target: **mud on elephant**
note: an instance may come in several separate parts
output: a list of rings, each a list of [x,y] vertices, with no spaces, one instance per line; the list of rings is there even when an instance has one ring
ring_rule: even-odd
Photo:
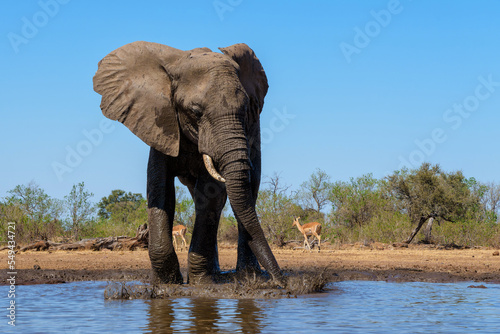
[[[116,49],[101,60],[94,78],[94,90],[102,95],[101,108],[104,115],[113,120],[118,120],[151,147],[147,171],[148,220],[150,228],[149,254],[155,276],[165,283],[183,283],[180,267],[172,242],[172,232],[175,204],[175,176],[188,188],[195,202],[196,217],[188,259],[188,282],[210,281],[219,270],[217,247],[217,231],[221,212],[228,197],[238,223],[239,238],[236,270],[260,270],[259,262],[275,280],[281,277],[280,269],[264,236],[255,209],[261,174],[260,116],[268,86],[266,75],[259,60],[246,44],[238,44],[220,49],[223,53],[213,52],[207,47],[184,51],[156,43],[135,42]]]

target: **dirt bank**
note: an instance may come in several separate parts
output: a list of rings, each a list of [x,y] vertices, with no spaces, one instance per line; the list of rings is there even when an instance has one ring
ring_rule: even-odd
[[[344,246],[340,249],[322,249],[321,253],[298,250],[287,250],[275,249],[274,253],[282,269],[294,272],[317,272],[325,268],[332,281],[347,280],[380,280],[400,282],[405,281],[444,282],[469,281],[500,283],[500,257],[494,249],[438,249],[425,246],[413,246],[402,248],[379,244],[366,247],[359,245]],[[95,280],[148,280],[150,273],[150,266],[147,251],[139,250],[136,251],[29,251],[16,254],[17,284],[59,283],[72,281]],[[221,270],[233,270],[236,262],[236,249],[229,247],[225,248],[221,247],[219,257]],[[187,251],[179,252],[180,263],[184,276],[187,268]],[[3,273],[7,273],[7,251],[0,251],[4,259],[0,264]],[[1,284],[5,285],[7,281],[3,280]]]

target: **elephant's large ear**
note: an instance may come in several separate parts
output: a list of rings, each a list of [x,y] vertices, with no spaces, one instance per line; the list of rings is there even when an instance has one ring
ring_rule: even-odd
[[[230,57],[239,64],[240,68],[239,75],[240,80],[250,98],[252,106],[257,107],[259,114],[262,110],[266,93],[267,95],[268,85],[267,78],[264,70],[259,60],[256,56],[253,50],[244,43],[240,43],[224,48],[219,48],[223,53]]]
[[[170,64],[180,58],[184,52],[161,44],[140,41],[128,44],[113,51],[99,62],[98,69],[93,79],[94,90],[102,95],[101,108],[104,115],[113,120],[117,120],[122,123],[147,144],[165,154],[176,157],[179,152],[179,127],[175,110],[171,100],[171,80],[165,68]]]

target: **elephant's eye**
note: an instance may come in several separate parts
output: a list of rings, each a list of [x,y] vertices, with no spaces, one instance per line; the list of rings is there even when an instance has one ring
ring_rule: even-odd
[[[194,105],[190,108],[195,117],[199,119],[201,118],[203,114],[202,112],[202,108],[198,105]]]

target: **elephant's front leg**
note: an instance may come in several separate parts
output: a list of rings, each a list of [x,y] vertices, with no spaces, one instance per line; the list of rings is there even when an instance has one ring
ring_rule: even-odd
[[[180,271],[179,262],[172,243],[172,231],[175,208],[175,194],[174,177],[169,175],[168,166],[168,157],[151,147],[148,165],[147,182],[148,216],[149,228],[149,242],[148,249],[154,275],[155,281],[158,280],[162,283],[183,283],[183,279]]]
[[[189,251],[188,262],[188,282],[195,283],[212,282],[214,275],[220,271],[219,267],[217,245],[217,234],[220,217],[226,201],[227,196],[224,186],[207,175],[198,177],[194,186],[190,189],[195,203],[196,217]]]

